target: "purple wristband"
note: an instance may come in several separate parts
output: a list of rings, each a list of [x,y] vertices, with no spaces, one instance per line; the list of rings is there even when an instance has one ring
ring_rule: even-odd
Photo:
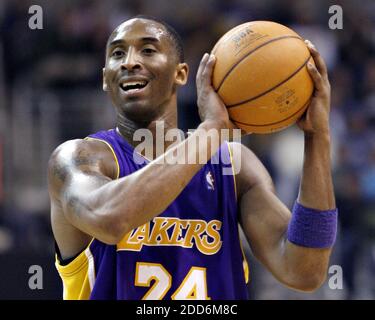
[[[288,226],[287,237],[290,242],[300,246],[314,248],[325,248],[332,247],[336,240],[337,226],[337,217],[338,213],[337,209],[324,211],[317,210],[304,207],[296,201],[293,208],[291,220]]]

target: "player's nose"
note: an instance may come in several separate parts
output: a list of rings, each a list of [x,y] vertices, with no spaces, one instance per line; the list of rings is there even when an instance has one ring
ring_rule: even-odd
[[[134,49],[129,49],[129,50],[126,56],[124,56],[124,57],[121,64],[121,68],[124,72],[125,70],[129,71],[133,71],[132,70],[141,68],[141,66],[138,60],[137,54],[136,53]]]

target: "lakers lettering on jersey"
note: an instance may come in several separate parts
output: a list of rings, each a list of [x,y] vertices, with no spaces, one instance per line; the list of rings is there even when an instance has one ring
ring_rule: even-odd
[[[141,251],[143,246],[179,246],[185,248],[193,248],[193,246],[202,253],[208,255],[214,254],[218,252],[222,243],[220,234],[221,222],[217,220],[207,222],[203,220],[183,220],[176,218],[168,218],[158,217],[153,219],[152,223],[150,222],[134,230],[125,236],[121,242],[117,246],[118,250],[124,250]]]
[[[238,226],[235,183],[233,175],[222,175],[223,166],[231,166],[231,161],[220,161],[214,164],[210,160],[194,177],[178,197],[163,213],[125,235],[117,245],[107,245],[94,238],[84,251],[70,263],[64,267],[56,257],[56,266],[63,282],[64,290],[64,299],[126,299],[130,300],[151,299],[247,299],[248,266],[241,247]],[[121,178],[138,170],[144,166],[133,161],[133,148],[114,130],[99,132],[88,137],[106,143],[113,153],[118,165],[118,177]],[[231,158],[229,145],[225,143],[221,148],[221,156]]]

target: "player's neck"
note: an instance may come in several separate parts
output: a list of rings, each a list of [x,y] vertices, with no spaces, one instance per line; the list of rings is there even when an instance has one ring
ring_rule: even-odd
[[[152,141],[153,159],[148,160],[152,160],[161,154],[157,154],[157,150],[166,150],[174,141],[164,141],[167,139],[164,138],[168,130],[177,128],[177,114],[176,107],[174,111],[165,112],[163,115],[152,121],[147,123],[141,123],[133,121],[127,118],[122,116],[117,119],[117,130],[122,137],[131,145],[135,148],[141,143],[144,145],[146,144],[145,139],[145,134],[141,132],[140,136],[142,141],[135,141],[134,136],[135,132],[140,129],[147,129],[152,135]],[[161,140],[164,144],[164,149],[160,146],[156,146],[156,144],[161,142]],[[160,139],[162,134],[163,139]],[[144,156],[146,155],[142,154]]]

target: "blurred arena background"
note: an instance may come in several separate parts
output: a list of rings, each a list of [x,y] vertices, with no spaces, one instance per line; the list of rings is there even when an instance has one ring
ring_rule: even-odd
[[[342,266],[344,281],[342,289],[331,289],[327,283],[314,294],[298,293],[284,288],[247,252],[250,262],[250,299],[375,299],[375,24],[375,1],[271,0],[188,0],[140,0],[136,1],[116,0],[103,1],[69,0],[60,1],[44,0],[1,0],[0,5],[0,299],[62,299],[62,289],[54,264],[54,244],[49,221],[49,204],[46,182],[47,161],[53,149],[64,140],[84,137],[93,131],[114,127],[114,114],[109,100],[101,89],[105,43],[112,30],[124,20],[138,14],[145,14],[164,19],[177,29],[183,38],[187,60],[191,68],[189,84],[180,91],[179,124],[182,129],[195,128],[199,120],[196,109],[195,76],[198,63],[204,52],[209,51],[221,35],[236,25],[250,20],[271,20],[288,25],[315,44],[321,52],[328,65],[332,89],[332,126],[334,179],[340,222],[339,235],[330,264]],[[296,196],[302,163],[303,136],[295,127],[276,134],[263,136],[251,135],[243,142],[255,151],[271,172],[280,196],[290,208]],[[343,30],[330,30],[328,8],[334,4],[342,6],[344,22]],[[40,265],[43,270],[43,290],[31,290],[27,284],[30,276],[28,272],[30,265]],[[43,30],[30,30],[28,9],[35,3],[43,8]]]

